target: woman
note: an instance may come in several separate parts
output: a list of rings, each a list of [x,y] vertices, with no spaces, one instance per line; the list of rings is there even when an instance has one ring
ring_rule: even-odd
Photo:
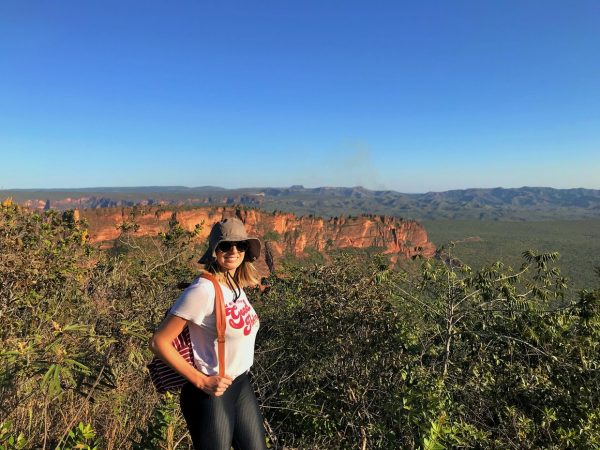
[[[199,261],[205,265],[205,269],[216,277],[223,292],[227,323],[225,334],[225,376],[219,377],[214,306],[215,302],[215,290],[211,281],[204,278],[197,278],[180,296],[152,338],[151,345],[152,351],[170,365],[189,381],[181,390],[180,403],[195,449],[229,450],[232,445],[237,450],[255,450],[266,449],[263,421],[247,372],[253,363],[255,337],[259,326],[258,319],[244,292],[243,287],[258,284],[256,271],[252,264],[260,254],[260,240],[248,236],[242,222],[236,218],[227,218],[214,225],[209,236],[209,248]],[[189,328],[195,367],[188,364],[170,344],[179,334],[187,324]]]

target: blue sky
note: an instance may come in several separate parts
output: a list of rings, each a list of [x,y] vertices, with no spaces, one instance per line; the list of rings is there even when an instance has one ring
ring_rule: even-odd
[[[0,7],[0,188],[37,188],[166,185],[242,187],[289,186],[356,186],[414,192],[480,187],[556,186],[600,188],[600,1],[588,1],[361,1],[70,1],[3,0]]]

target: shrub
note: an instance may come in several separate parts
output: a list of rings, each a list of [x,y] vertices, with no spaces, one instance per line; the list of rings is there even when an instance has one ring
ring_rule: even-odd
[[[403,433],[409,425],[397,420],[399,387],[407,382],[403,378],[408,360],[403,356],[408,330],[391,292],[392,280],[399,275],[388,272],[383,260],[364,263],[354,256],[342,255],[332,265],[309,268],[295,267],[283,280],[273,280],[272,288],[261,298],[258,306],[261,318],[256,366],[254,372],[265,412],[276,442],[281,445],[303,448],[356,448],[359,444],[373,448],[398,448],[399,442],[411,446],[411,433]]]
[[[261,296],[258,307],[261,318],[256,366],[254,370],[273,442],[280,447],[345,449],[350,448],[520,448],[598,448],[600,435],[599,316],[600,290],[584,291],[575,301],[564,298],[566,284],[555,265],[558,255],[525,252],[522,269],[514,272],[498,263],[478,271],[434,260],[424,261],[419,277],[388,270],[385,262],[376,258],[366,260],[357,255],[341,254],[329,266],[291,267],[285,279],[272,280],[272,288]]]
[[[337,252],[327,265],[289,266],[282,278],[271,277],[269,290],[250,292],[261,319],[254,376],[272,448],[326,449],[440,449],[445,448],[592,449],[600,447],[600,289],[588,289],[571,299],[557,265],[558,254],[526,251],[521,269],[515,271],[496,263],[477,271],[454,264],[450,249],[446,261],[428,260],[403,265],[406,271],[390,270],[386,259],[362,252]],[[0,206],[0,315],[4,320],[0,332],[0,448],[191,448],[175,398],[157,396],[144,371],[151,354],[146,348],[148,338],[179,292],[177,285],[195,277],[196,233],[183,230],[174,218],[167,231],[154,238],[136,239],[134,223],[124,227],[115,251],[105,253],[88,245],[86,227],[71,212],[33,213],[6,202]]]
[[[0,251],[4,257],[0,260],[0,317],[8,318],[0,329],[0,421],[10,421],[13,446],[26,441],[28,448],[67,448],[81,444],[101,448],[123,448],[124,444],[136,439],[149,422],[159,398],[147,379],[145,365],[150,359],[147,343],[149,336],[179,291],[177,283],[191,280],[193,273],[188,264],[192,255],[192,233],[183,232],[174,221],[168,232],[158,237],[152,246],[145,247],[130,236],[135,228],[123,232],[121,245],[127,246],[128,251],[114,256],[96,250],[88,244],[85,223],[76,221],[72,211],[61,214],[54,211],[36,213],[5,203],[0,210]],[[180,422],[174,432],[180,440],[186,433]]]

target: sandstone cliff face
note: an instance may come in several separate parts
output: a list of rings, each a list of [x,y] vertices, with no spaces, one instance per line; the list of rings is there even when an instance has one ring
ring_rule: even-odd
[[[422,225],[414,221],[382,216],[337,217],[326,220],[320,217],[308,216],[299,217],[289,213],[270,213],[253,209],[239,209],[223,207],[204,207],[175,211],[155,206],[130,208],[113,208],[86,210],[81,211],[81,217],[88,220],[90,241],[100,243],[115,240],[119,235],[118,225],[133,220],[140,226],[136,234],[140,236],[154,236],[167,229],[169,221],[174,215],[181,226],[188,230],[193,230],[196,224],[203,224],[198,240],[205,241],[213,224],[225,217],[237,216],[245,223],[248,233],[259,237],[264,243],[268,243],[268,251],[263,250],[259,264],[262,274],[274,268],[283,256],[287,254],[302,257],[309,250],[315,250],[326,253],[329,249],[344,248],[362,248],[377,247],[390,256],[392,262],[419,254],[428,257],[434,256],[435,249]]]

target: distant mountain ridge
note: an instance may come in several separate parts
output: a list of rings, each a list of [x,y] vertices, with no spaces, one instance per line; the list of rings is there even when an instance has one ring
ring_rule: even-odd
[[[327,187],[305,188],[299,184],[284,188],[255,188],[229,189],[213,186],[193,187],[173,186],[88,188],[80,189],[25,189],[0,191],[0,198],[12,197],[18,203],[37,209],[51,208],[60,209],[91,209],[109,207],[143,205],[164,205],[186,207],[205,205],[243,205],[262,208],[268,211],[286,211],[301,215],[312,214],[327,217],[344,215],[377,214],[415,219],[438,219],[527,220],[576,219],[600,217],[600,190],[579,188],[567,189],[557,189],[544,187],[498,188],[479,188],[410,194],[387,190],[371,190],[360,187]]]

